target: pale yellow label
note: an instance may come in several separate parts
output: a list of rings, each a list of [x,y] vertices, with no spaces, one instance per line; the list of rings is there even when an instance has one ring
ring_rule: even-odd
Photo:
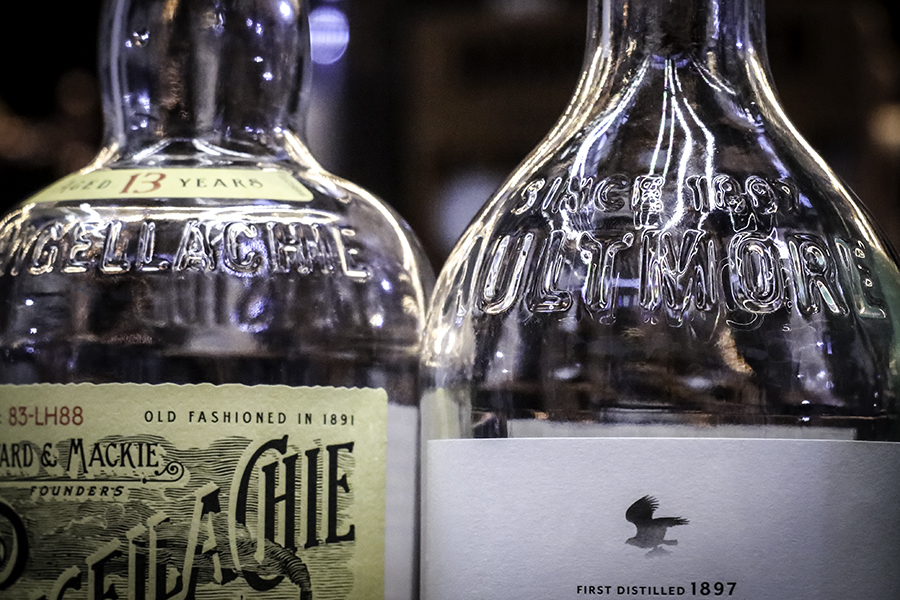
[[[387,396],[384,390],[231,385],[45,384],[0,387],[0,562],[0,589],[4,598],[57,598],[60,590],[81,589],[75,597],[235,599],[243,597],[300,598],[369,599],[383,597]]]
[[[168,168],[100,170],[66,176],[29,199],[31,202],[92,200],[97,199],[182,198],[244,199],[263,199],[308,202],[313,198],[311,192],[286,171],[276,169]]]

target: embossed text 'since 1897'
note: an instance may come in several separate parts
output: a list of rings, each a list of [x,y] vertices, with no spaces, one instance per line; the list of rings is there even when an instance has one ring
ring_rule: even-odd
[[[548,227],[525,229],[476,242],[463,271],[458,272],[457,281],[475,282],[475,308],[489,314],[501,314],[519,303],[532,313],[562,313],[579,303],[599,322],[614,320],[617,311],[638,306],[649,314],[664,314],[671,324],[679,324],[689,312],[715,312],[723,302],[728,311],[754,316],[791,308],[802,314],[824,311],[838,316],[853,311],[865,318],[883,319],[887,316],[870,275],[869,254],[862,241],[798,231],[783,232],[774,227],[778,212],[794,212],[801,199],[790,181],[770,181],[751,175],[742,186],[734,177],[716,174],[710,186],[705,177],[691,177],[682,193],[695,214],[680,217],[696,223],[673,232],[661,227],[666,205],[662,176],[625,177],[617,174],[595,182],[593,178],[557,177],[551,181],[541,178],[530,181],[519,194],[520,202],[511,212],[515,219],[542,214]],[[617,215],[631,215],[627,226],[610,227],[606,222],[596,228],[555,226],[556,216],[563,212],[585,214],[587,223],[598,214],[607,220]],[[723,223],[733,232],[727,245],[705,223]],[[459,295],[456,310],[464,314],[473,298]]]

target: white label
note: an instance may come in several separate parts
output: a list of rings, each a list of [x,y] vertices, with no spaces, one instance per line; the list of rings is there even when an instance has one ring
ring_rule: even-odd
[[[429,440],[426,450],[423,591],[426,600],[470,598],[511,599],[560,599],[602,596],[616,598],[730,598],[736,600],[898,600],[900,588],[900,443],[794,440],[613,438],[601,439],[552,438],[543,439]]]

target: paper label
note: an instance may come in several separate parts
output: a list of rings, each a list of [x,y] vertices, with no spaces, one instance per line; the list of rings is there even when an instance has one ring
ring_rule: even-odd
[[[313,198],[311,192],[286,171],[276,169],[204,168],[149,168],[142,169],[100,170],[69,175],[58,181],[29,199],[30,202],[69,201],[104,199],[134,200],[140,198],[200,198],[223,199],[261,199],[308,202]]]
[[[79,600],[104,598],[159,599],[313,598],[356,599],[383,598],[384,591],[385,479],[387,396],[383,390],[252,386],[102,384],[42,385],[0,387],[0,597],[15,599]]]
[[[727,598],[735,600],[897,600],[900,590],[900,444],[833,441],[730,439],[545,438],[541,439],[432,440],[426,446],[423,589],[426,600],[551,598],[558,600],[597,597],[624,598]]]

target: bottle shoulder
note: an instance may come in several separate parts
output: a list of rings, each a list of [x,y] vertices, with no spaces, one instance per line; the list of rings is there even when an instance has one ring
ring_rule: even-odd
[[[352,246],[351,255],[365,251],[385,269],[418,271],[412,275],[427,284],[432,277],[420,245],[406,223],[387,204],[361,188],[318,169],[287,168],[269,164],[265,168],[152,166],[90,170],[66,177],[22,203],[2,219],[3,237],[20,249],[28,240],[10,241],[12,237],[43,236],[63,238],[88,231],[150,229],[156,233],[162,226],[173,232],[201,231],[211,245],[268,239],[270,251],[276,237],[288,245],[300,243],[325,245],[335,258]],[[258,274],[265,274],[267,262],[262,262]],[[217,254],[228,255],[228,249],[223,246]]]
[[[537,412],[589,407],[598,410],[638,407],[710,414],[799,415],[813,406],[829,415],[897,413],[896,339],[900,333],[900,275],[895,258],[856,199],[804,143],[779,124],[746,125],[678,120],[678,113],[669,113],[651,129],[632,114],[622,122],[585,121],[551,134],[491,199],[451,255],[437,282],[424,347],[424,363],[432,387],[477,389],[487,403],[508,393],[513,404],[534,404]]]
[[[0,220],[0,342],[9,362],[55,361],[46,380],[74,381],[120,363],[154,364],[165,357],[176,369],[193,361],[267,360],[275,373],[273,382],[294,380],[283,371],[286,364],[297,364],[297,381],[345,385],[337,367],[308,370],[303,364],[352,364],[358,369],[382,360],[408,366],[415,363],[433,276],[422,251],[406,225],[377,199],[339,180],[292,171],[265,170],[215,169],[171,170],[126,169],[93,171],[63,182],[65,189],[44,191]],[[223,375],[200,375],[199,381],[242,380],[240,371]],[[82,365],[74,356],[104,356]],[[119,373],[112,380],[133,380]],[[165,185],[172,183],[176,192],[166,192]]]

